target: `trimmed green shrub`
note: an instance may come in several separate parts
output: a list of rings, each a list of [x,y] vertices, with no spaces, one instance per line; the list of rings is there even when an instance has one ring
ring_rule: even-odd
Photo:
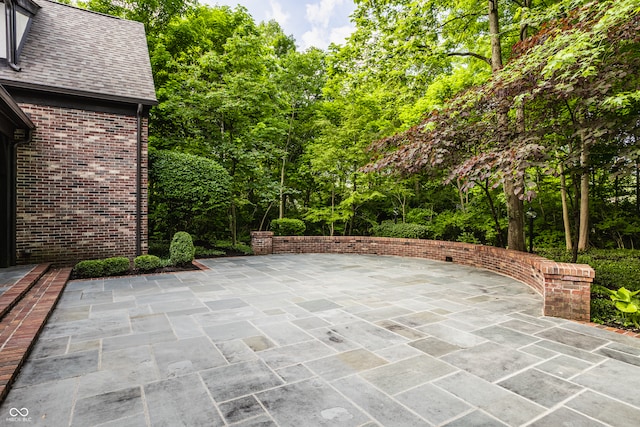
[[[204,157],[171,151],[149,150],[149,178],[150,182],[149,195],[149,216],[151,236],[155,239],[168,239],[172,232],[179,230],[187,231],[200,238],[209,230],[220,228],[226,224],[226,213],[231,201],[232,180],[227,171],[215,161]]]
[[[172,264],[177,266],[180,265],[184,265],[192,262],[195,257],[195,248],[190,234],[186,232],[177,232],[173,238],[170,247],[170,259]]]
[[[103,273],[105,276],[109,276],[122,275],[130,271],[130,260],[125,257],[111,257],[103,260],[104,269]]]
[[[103,277],[105,268],[103,260],[85,260],[80,262],[75,265],[73,271],[75,275],[80,278],[92,278]]]
[[[141,271],[151,271],[161,267],[161,262],[160,258],[154,255],[142,255],[134,258],[134,268],[135,268]]]
[[[306,224],[301,220],[297,219],[285,218],[280,219],[276,219],[271,221],[270,227],[276,236],[298,236],[303,235],[306,229]]]
[[[395,223],[391,221],[385,221],[380,224],[373,227],[372,232],[373,236],[382,237],[407,238],[423,239],[429,237],[429,228],[426,226],[418,224],[406,223]]]

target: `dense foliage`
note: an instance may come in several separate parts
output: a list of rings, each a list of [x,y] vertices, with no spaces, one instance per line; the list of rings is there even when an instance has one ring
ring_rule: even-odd
[[[296,236],[303,235],[306,229],[304,222],[298,219],[284,218],[279,219],[275,219],[271,221],[270,228],[276,236]]]
[[[87,6],[145,22],[159,103],[150,111],[151,158],[150,219],[153,238],[166,241],[178,229],[188,230],[205,249],[216,250],[216,240],[229,239],[231,247],[248,240],[250,230],[267,229],[272,220],[295,219],[304,221],[307,234],[388,234],[416,228],[425,237],[489,244],[523,250],[532,234],[535,246],[570,250],[569,261],[588,248],[640,248],[640,151],[637,142],[640,125],[640,0],[466,0],[462,1],[356,0],[355,31],[343,46],[332,45],[327,52],[311,49],[301,52],[276,22],[256,23],[244,8],[202,6],[179,0],[126,0],[91,0]],[[216,163],[218,167],[206,167],[187,154]],[[186,161],[189,165],[186,172],[177,172]],[[157,12],[166,2],[166,13]]]
[[[151,183],[149,188],[150,218],[153,224],[152,233],[154,237],[166,240],[178,229],[199,233],[208,233],[225,223],[226,211],[229,205],[231,181],[228,172],[214,161],[205,157],[164,150],[156,151],[152,150],[149,156],[150,168],[149,175]]]

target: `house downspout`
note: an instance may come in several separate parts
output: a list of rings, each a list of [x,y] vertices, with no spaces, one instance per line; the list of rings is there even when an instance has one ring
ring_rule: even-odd
[[[142,125],[143,105],[138,103],[136,116],[137,120],[137,138],[136,145],[137,143],[136,152],[137,161],[136,182],[136,256],[142,255]]]
[[[7,62],[11,69],[18,72],[22,70],[16,63],[16,27],[15,6],[13,0],[5,0],[5,15],[6,37]]]

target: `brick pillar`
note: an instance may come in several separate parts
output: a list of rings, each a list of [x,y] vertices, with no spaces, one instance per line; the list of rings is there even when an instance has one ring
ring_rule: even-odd
[[[268,255],[273,253],[273,232],[269,231],[252,231],[251,234],[251,245],[254,255]]]
[[[590,321],[590,290],[595,274],[594,270],[588,265],[566,264],[551,262],[545,262],[540,266],[544,276],[544,315],[574,320]]]

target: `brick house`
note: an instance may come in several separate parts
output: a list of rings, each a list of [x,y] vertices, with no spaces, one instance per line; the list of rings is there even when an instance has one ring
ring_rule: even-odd
[[[156,100],[144,28],[142,24],[96,13],[46,0],[0,0],[0,127],[0,267],[47,261],[62,263],[85,259],[121,255],[131,257],[147,251],[147,127],[149,110]]]

